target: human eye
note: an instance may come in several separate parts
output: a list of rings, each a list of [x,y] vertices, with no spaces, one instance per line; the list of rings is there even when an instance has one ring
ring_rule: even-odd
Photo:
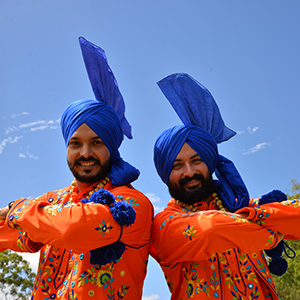
[[[199,157],[197,157],[193,159],[192,162],[194,164],[198,165],[198,164],[202,163],[202,159]]]
[[[101,139],[96,139],[98,140],[94,140],[93,143],[95,145],[103,145],[103,143]]]
[[[71,140],[68,145],[68,146],[73,147],[79,146],[80,143],[76,140]]]
[[[177,170],[181,168],[182,164],[179,162],[175,162],[173,165],[172,169],[175,170]]]

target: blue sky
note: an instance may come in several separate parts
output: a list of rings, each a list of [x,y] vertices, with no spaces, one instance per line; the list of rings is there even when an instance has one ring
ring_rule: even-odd
[[[80,99],[94,98],[81,55],[78,37],[83,36],[104,49],[126,103],[126,117],[132,125],[134,140],[125,140],[120,150],[123,157],[141,170],[141,176],[133,185],[152,199],[157,213],[170,199],[167,189],[156,173],[153,162],[153,146],[157,137],[165,129],[181,122],[155,83],[171,73],[180,72],[188,73],[210,90],[219,106],[226,125],[238,133],[235,137],[219,146],[220,153],[234,161],[244,180],[252,197],[258,197],[274,188],[290,192],[290,181],[294,178],[299,179],[299,129],[298,118],[300,93],[299,89],[300,51],[300,4],[297,0],[281,1],[276,0],[252,1],[153,0],[149,1],[127,0],[47,0],[43,1],[23,0],[0,0],[0,31],[1,35],[0,62],[0,161],[2,173],[0,205],[4,206],[10,201],[22,197],[35,197],[48,191],[68,185],[73,179],[67,167],[65,149],[59,126],[60,115],[70,102]],[[159,266],[151,258],[144,290],[144,300],[169,299],[169,293]]]

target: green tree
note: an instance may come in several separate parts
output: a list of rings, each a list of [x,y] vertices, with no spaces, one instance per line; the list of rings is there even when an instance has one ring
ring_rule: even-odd
[[[291,182],[291,190],[292,194],[291,195],[287,194],[289,200],[290,199],[299,199],[300,197],[300,184],[296,179],[292,179]]]
[[[12,300],[16,299],[21,300],[26,300],[30,297],[35,277],[35,275],[32,271],[27,261],[23,259],[23,257],[15,252],[8,250],[0,252],[0,289],[1,299]]]
[[[288,261],[288,269],[286,273],[280,277],[274,276],[274,280],[277,288],[277,292],[281,300],[293,300],[300,299],[300,241],[287,241],[288,245],[295,251],[296,255],[294,259],[287,258],[284,254],[284,258]],[[291,182],[291,194],[287,194],[289,199],[300,199],[300,184],[295,178]]]

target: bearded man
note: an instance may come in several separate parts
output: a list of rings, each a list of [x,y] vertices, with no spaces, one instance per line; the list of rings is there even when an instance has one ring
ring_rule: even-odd
[[[187,74],[173,74],[160,81],[158,84],[174,108],[184,124],[165,130],[156,141],[154,149],[154,161],[158,174],[169,189],[172,199],[164,210],[155,216],[153,227],[153,245],[151,253],[161,266],[166,278],[172,300],[193,299],[278,299],[271,271],[280,275],[286,270],[286,262],[281,256],[284,245],[282,239],[300,239],[300,230],[298,226],[300,218],[299,200],[289,201],[283,193],[276,190],[258,199],[250,199],[245,185],[240,175],[232,162],[219,154],[217,144],[231,138],[235,133],[225,126],[215,101],[207,89]],[[268,266],[265,253],[274,258],[274,248],[278,259]],[[212,178],[214,172],[218,180]]]
[[[131,129],[124,115],[124,104],[114,78],[102,49],[80,37],[81,46],[92,85],[98,100],[81,100],[71,103],[64,112],[61,119],[61,127],[67,150],[68,164],[75,178],[71,185],[45,194],[35,199],[19,199],[10,203],[9,207],[1,209],[0,250],[10,249],[17,251],[40,252],[39,268],[32,292],[31,300],[61,299],[141,299],[151,238],[151,229],[153,214],[152,204],[143,194],[132,187],[131,182],[138,178],[139,171],[121,158],[118,149],[123,141],[123,133],[130,137]],[[117,108],[118,114],[113,108]]]

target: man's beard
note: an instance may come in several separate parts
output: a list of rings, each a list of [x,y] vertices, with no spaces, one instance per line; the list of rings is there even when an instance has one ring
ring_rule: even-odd
[[[87,159],[83,157],[79,157],[72,165],[68,160],[68,165],[73,175],[79,182],[86,183],[94,183],[99,181],[105,178],[107,175],[111,167],[111,165],[110,161],[102,165],[100,161],[100,160],[97,159],[92,157]],[[93,161],[101,167],[101,169],[97,174],[92,176],[90,174],[89,176],[90,170],[86,170],[84,175],[80,175],[75,169],[76,165],[81,161]]]
[[[172,186],[170,183],[168,186],[170,194],[174,199],[178,200],[183,203],[190,205],[198,202],[206,200],[214,191],[214,182],[211,175],[210,175],[206,178],[201,174],[196,174],[192,177],[185,177],[179,180],[179,187]],[[201,180],[202,185],[199,187],[195,187],[194,189],[186,190],[184,187],[185,184],[194,179]]]

